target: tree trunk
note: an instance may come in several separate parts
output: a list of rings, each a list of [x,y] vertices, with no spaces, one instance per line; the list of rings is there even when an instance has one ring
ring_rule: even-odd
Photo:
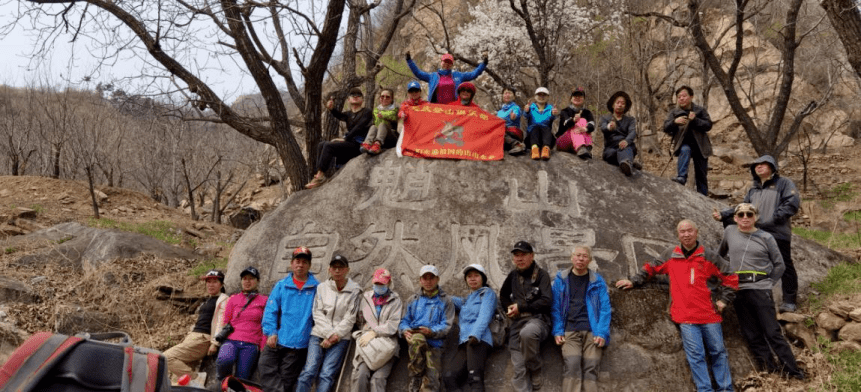
[[[61,144],[52,144],[52,150],[53,154],[52,159],[52,173],[51,178],[58,179],[60,175],[60,157],[62,146]]]
[[[858,76],[861,77],[861,11],[857,2],[852,0],[822,0],[821,5],[825,10],[833,27],[840,39],[847,54],[848,60]]]
[[[94,188],[93,169],[91,165],[86,165],[85,169],[87,176],[88,181],[89,191],[91,198],[94,216],[95,219],[100,219],[100,215],[98,203]]]
[[[183,174],[186,184],[188,202],[190,207],[191,216],[192,220],[198,220],[198,216],[197,216],[194,203],[195,203],[193,193],[193,189],[191,185],[186,165],[184,157],[183,159],[182,157],[181,162],[183,170]]]

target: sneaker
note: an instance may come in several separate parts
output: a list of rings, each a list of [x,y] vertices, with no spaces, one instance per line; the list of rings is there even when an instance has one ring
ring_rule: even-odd
[[[542,149],[541,154],[541,158],[544,160],[548,160],[550,159],[551,151],[549,146],[544,146]]]
[[[682,185],[684,186],[686,183],[686,179],[685,179],[681,177],[675,177],[677,178],[673,178],[672,181]]]
[[[362,153],[367,153],[369,152],[371,148],[371,144],[370,144],[366,142],[361,144],[360,151]]]
[[[626,176],[631,176],[632,174],[632,167],[630,162],[628,161],[624,161],[619,164],[619,165],[621,172]]]
[[[373,145],[372,144],[368,150],[368,153],[373,155],[377,155],[381,153],[381,144],[379,141],[375,141]]]
[[[509,151],[510,156],[511,155],[518,155],[526,151],[525,145],[522,143],[518,142],[513,145],[513,146]]]
[[[584,159],[591,159],[592,157],[591,153],[587,147],[587,146],[584,145],[577,149],[576,154],[579,158]]]
[[[779,313],[785,313],[790,312],[788,313],[793,313],[797,311],[797,307],[795,304],[789,303],[784,303],[778,308]]]
[[[539,148],[537,145],[533,145],[531,148],[531,159],[536,160],[540,159],[540,153]]]
[[[543,379],[541,370],[537,370],[533,372],[531,372],[531,380],[533,392],[534,391],[540,390],[543,384]]]
[[[321,174],[316,176],[307,184],[305,186],[306,189],[312,189],[319,186],[323,184],[327,179],[325,175]]]

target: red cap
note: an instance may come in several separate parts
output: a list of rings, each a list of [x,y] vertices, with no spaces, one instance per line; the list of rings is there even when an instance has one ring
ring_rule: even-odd
[[[448,53],[442,55],[441,60],[443,62],[447,61],[453,63],[454,61],[454,59],[452,55]]]
[[[309,261],[312,257],[312,254],[310,250],[306,247],[305,246],[301,246],[299,247],[298,247],[293,251],[292,258],[296,258],[300,257],[307,258]]]

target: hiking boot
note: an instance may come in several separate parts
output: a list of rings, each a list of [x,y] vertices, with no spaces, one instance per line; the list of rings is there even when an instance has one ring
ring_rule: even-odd
[[[626,176],[631,176],[632,174],[632,167],[630,162],[626,160],[627,161],[620,162],[619,167],[622,173]]]
[[[523,153],[526,149],[524,144],[519,142],[515,143],[514,143],[513,147],[510,149],[509,154],[512,155],[518,155]]]
[[[673,178],[672,181],[682,185],[684,186],[686,183],[686,179],[685,179],[681,177],[675,177],[677,178]]]
[[[540,153],[539,148],[537,145],[533,145],[531,148],[531,159],[536,160],[540,159]]]
[[[642,164],[640,162],[636,161],[634,162],[633,163],[633,168],[636,170],[642,170],[643,168]]]
[[[778,308],[779,313],[785,313],[790,312],[788,313],[793,313],[797,311],[797,307],[795,304],[789,303],[784,303]]]
[[[549,146],[544,146],[542,149],[541,154],[541,158],[544,160],[549,160],[550,158],[551,153],[550,148]]]
[[[381,153],[381,144],[379,141],[375,141],[373,145],[368,149],[368,153],[373,155],[377,155]]]
[[[369,152],[371,148],[371,144],[365,142],[361,144],[360,148],[360,152],[363,153],[367,153]]]
[[[312,189],[321,185],[327,180],[325,174],[318,174],[307,184],[305,186],[306,189]]]
[[[531,372],[531,380],[533,392],[534,391],[540,390],[543,384],[543,379],[541,370],[538,370]]]
[[[591,159],[592,155],[587,146],[584,145],[577,149],[576,154],[579,158],[584,159]]]

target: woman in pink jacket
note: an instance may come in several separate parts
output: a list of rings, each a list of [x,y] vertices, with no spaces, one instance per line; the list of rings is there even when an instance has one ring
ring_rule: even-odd
[[[266,339],[262,332],[261,323],[265,306],[268,298],[264,295],[260,295],[257,291],[259,280],[259,271],[253,267],[248,267],[240,273],[242,291],[230,297],[227,303],[223,319],[225,324],[233,325],[233,332],[228,335],[221,345],[216,362],[216,372],[219,381],[232,374],[241,379],[248,379],[252,376],[259,354],[262,349]],[[236,369],[235,374],[233,370],[235,365]]]

